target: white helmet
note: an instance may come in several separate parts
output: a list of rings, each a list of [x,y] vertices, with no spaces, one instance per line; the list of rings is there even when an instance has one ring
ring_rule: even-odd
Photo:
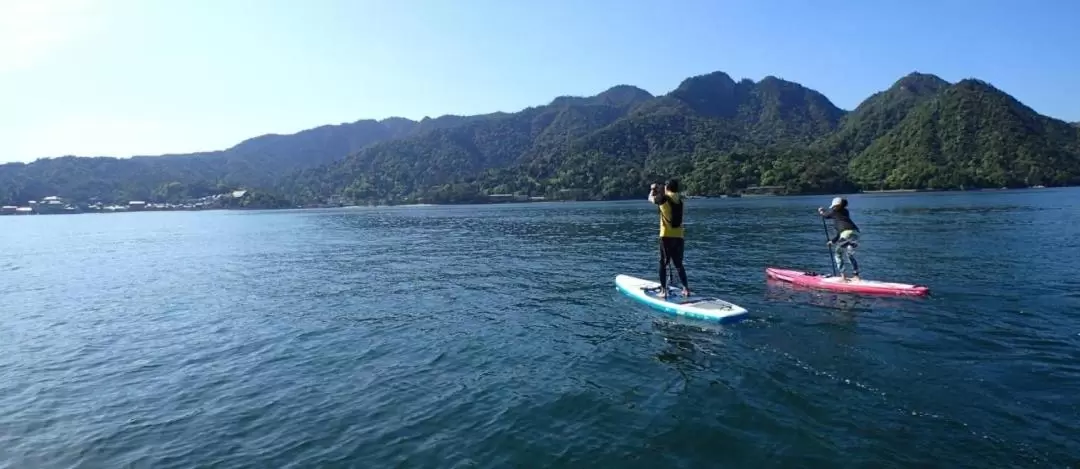
[[[831,208],[839,206],[843,203],[843,199],[840,197],[836,197],[832,199],[832,201],[830,207]]]

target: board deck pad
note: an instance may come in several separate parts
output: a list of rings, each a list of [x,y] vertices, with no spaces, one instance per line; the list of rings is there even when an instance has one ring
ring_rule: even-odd
[[[748,311],[740,306],[715,297],[699,295],[693,292],[689,297],[683,296],[680,288],[668,285],[669,292],[666,298],[661,298],[659,294],[661,289],[659,282],[647,280],[620,274],[615,277],[616,288],[630,298],[656,309],[672,314],[702,319],[726,321],[741,319],[747,315]]]

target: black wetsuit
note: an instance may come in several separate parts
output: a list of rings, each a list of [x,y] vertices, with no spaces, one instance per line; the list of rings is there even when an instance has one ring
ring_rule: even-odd
[[[668,195],[664,192],[654,197],[653,201],[659,208],[661,221],[659,244],[660,257],[659,272],[662,289],[666,292],[668,287],[667,268],[668,262],[673,263],[683,287],[688,288],[686,272],[683,264],[684,244],[683,211],[684,207],[682,198],[677,194]]]

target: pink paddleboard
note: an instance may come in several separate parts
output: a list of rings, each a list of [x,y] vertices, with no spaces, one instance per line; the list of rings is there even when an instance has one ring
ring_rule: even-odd
[[[926,286],[868,280],[844,280],[838,277],[809,272],[768,267],[766,271],[767,277],[801,286],[838,291],[860,293],[904,295],[925,295],[930,292]]]

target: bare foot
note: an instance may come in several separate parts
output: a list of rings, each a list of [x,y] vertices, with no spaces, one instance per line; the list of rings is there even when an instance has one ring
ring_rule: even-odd
[[[683,288],[682,290],[682,294],[684,297],[688,297],[690,296],[690,292],[688,288]]]

